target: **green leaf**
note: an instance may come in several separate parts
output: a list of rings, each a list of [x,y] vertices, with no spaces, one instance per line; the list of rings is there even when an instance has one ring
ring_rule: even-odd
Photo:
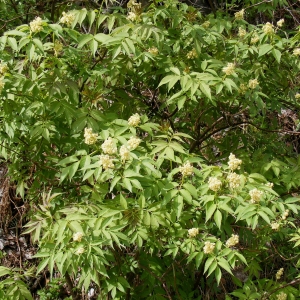
[[[209,86],[205,83],[204,82],[200,82],[200,89],[206,97],[207,97],[211,100],[212,99],[211,96],[211,90]]]
[[[89,44],[90,50],[91,50],[94,57],[95,57],[95,54],[98,48],[98,42],[96,40],[92,39]]]
[[[192,197],[190,193],[186,190],[184,189],[182,189],[179,191],[180,193],[187,202],[189,204],[193,203],[192,202]]]
[[[75,156],[71,156],[64,158],[64,159],[58,162],[58,166],[59,165],[63,166],[68,164],[71,163],[79,161],[77,160],[79,159]]]
[[[264,44],[260,46],[259,49],[259,57],[263,56],[264,55],[269,52],[269,51],[273,49],[273,46],[269,44]]]
[[[33,41],[33,42],[37,47],[39,49],[43,52],[44,52],[44,48],[42,42],[38,39],[34,38]]]
[[[210,257],[206,260],[204,268],[204,273],[206,273],[206,272],[209,268],[213,262],[215,258],[214,257]]]
[[[198,195],[197,190],[193,185],[189,183],[185,183],[184,185],[183,183],[183,187],[196,199],[198,198]]]
[[[123,209],[127,209],[128,205],[127,207],[127,202],[123,195],[121,193],[120,196],[120,204]]]
[[[214,213],[214,219],[216,223],[216,224],[220,230],[221,228],[222,218],[222,214],[219,210],[215,210],[217,211]]]
[[[80,49],[86,44],[92,40],[93,40],[94,36],[93,38],[93,35],[89,34],[85,34],[87,35],[82,35],[79,40],[78,47],[78,49]]]
[[[280,63],[281,57],[281,52],[278,50],[274,48],[273,50],[272,48],[272,53],[277,62]]]
[[[73,164],[69,167],[69,179],[71,180],[75,174],[79,166],[80,161],[77,162]]]
[[[261,211],[258,211],[258,214],[269,224],[270,224],[270,220],[268,216],[265,212]]]
[[[1,276],[10,275],[11,274],[11,270],[9,268],[2,266],[0,266],[0,278]]]
[[[50,257],[49,257],[45,259],[40,262],[37,268],[36,274],[38,275],[47,265],[50,259]]]
[[[18,49],[17,43],[15,38],[9,37],[7,40],[8,45],[15,51],[16,51],[17,53]]]
[[[206,222],[211,218],[217,207],[217,205],[212,202],[211,202],[207,204],[206,207]]]
[[[218,258],[218,265],[224,269],[225,270],[232,275],[233,275],[229,264],[228,263],[225,259],[221,257],[222,258]]]

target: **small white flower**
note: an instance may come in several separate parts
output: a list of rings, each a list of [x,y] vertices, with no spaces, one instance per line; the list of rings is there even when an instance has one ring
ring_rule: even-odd
[[[208,185],[210,190],[217,192],[221,187],[222,185],[222,181],[215,177],[210,177],[208,181]]]
[[[82,247],[80,247],[80,249],[79,247],[75,253],[78,255],[83,254],[85,251],[86,250]]]
[[[0,76],[0,94],[3,89],[5,85],[5,83],[2,76],[1,78]]]
[[[253,44],[257,43],[259,41],[259,37],[256,32],[252,37],[250,43]]]
[[[274,33],[274,29],[272,24],[268,22],[262,27],[264,28],[262,28],[265,34],[270,35]]]
[[[207,28],[209,28],[210,24],[210,21],[205,21],[202,25],[202,27]]]
[[[300,48],[295,48],[293,51],[293,55],[298,56],[300,56]]]
[[[190,238],[192,238],[199,234],[199,229],[197,228],[192,228],[188,230],[188,234]]]
[[[274,184],[271,182],[267,182],[265,185],[270,188],[273,188]]]
[[[7,65],[8,64],[1,63],[0,66],[0,75],[4,75],[9,69]]]
[[[59,40],[55,40],[54,47],[53,47],[55,55],[56,57],[63,49],[63,45]]]
[[[282,27],[284,23],[284,19],[280,19],[277,23],[277,25],[278,27]]]
[[[84,136],[85,138],[85,143],[89,145],[91,145],[95,143],[96,143],[98,135],[99,134],[93,133],[92,134],[92,129],[90,128],[85,128]]]
[[[295,99],[300,99],[300,93],[296,93],[295,95]]]
[[[232,172],[234,173],[230,173],[227,177],[228,183],[229,181],[229,186],[231,189],[235,189],[239,187],[240,185],[241,176],[236,173]]]
[[[64,12],[62,13],[63,15],[60,20],[61,23],[64,24],[65,24],[70,27],[71,26],[75,19],[75,15],[72,13],[66,13]]]
[[[239,28],[238,35],[241,39],[242,38],[247,34],[246,30],[240,27]]]
[[[131,126],[135,127],[138,126],[141,121],[139,114],[135,113],[137,114],[132,115],[128,120],[128,125]]]
[[[138,15],[133,12],[129,12],[127,18],[128,20],[132,21],[132,22],[137,20],[138,19]]]
[[[110,137],[108,138],[107,138],[101,146],[102,149],[105,154],[113,154],[117,152],[117,147],[116,147],[114,142],[112,138]]]
[[[271,226],[272,230],[276,230],[275,231],[279,230],[280,226],[280,224],[276,222],[272,222],[274,223],[271,223]]]
[[[179,167],[179,171],[181,172],[183,176],[189,176],[193,174],[193,167],[188,160],[183,166]]]
[[[150,54],[151,54],[155,56],[158,55],[159,52],[157,48],[156,47],[152,47],[147,50]]]
[[[126,146],[124,145],[122,145],[119,152],[121,157],[122,161],[125,161],[130,159],[130,152]]]
[[[286,300],[287,298],[287,294],[283,292],[281,292],[281,293],[277,295],[277,300]]]
[[[73,241],[80,242],[81,242],[83,235],[83,233],[81,232],[77,232],[73,234]]]
[[[279,280],[283,274],[284,270],[284,268],[281,268],[277,271],[276,276],[276,280]]]
[[[242,160],[236,158],[236,156],[234,154],[230,153],[228,164],[229,167],[231,171],[233,171],[237,169],[240,169],[240,165],[242,164]]]
[[[40,17],[36,17],[31,23],[30,21],[30,30],[33,32],[39,32],[43,30],[43,22],[41,18]]]
[[[132,136],[128,141],[127,144],[128,144],[128,148],[129,150],[133,150],[137,148],[139,145],[141,141],[141,139]]]
[[[204,246],[203,250],[205,254],[209,254],[213,252],[215,247],[215,243],[212,243],[208,241],[207,240],[204,244],[206,245]]]
[[[193,49],[187,53],[186,57],[189,59],[193,59],[198,57],[197,53],[195,49]]]
[[[256,79],[251,79],[250,81],[249,79],[248,87],[251,89],[255,89],[259,84],[258,80]]]
[[[239,242],[239,236],[237,235],[232,234],[232,235],[226,242],[226,246],[228,247],[232,247],[238,244]]]
[[[99,158],[100,162],[100,166],[101,164],[105,170],[110,168],[114,168],[114,165],[112,159],[108,156],[110,155],[100,155]]]
[[[259,202],[259,201],[263,194],[264,193],[256,188],[252,189],[250,192],[249,190],[249,194],[251,198],[250,203],[255,203]]]
[[[244,18],[244,9],[241,10],[235,13],[235,19],[238,20],[243,20]]]
[[[226,67],[223,67],[222,71],[227,75],[231,75],[235,73],[235,64],[233,63],[228,63]]]
[[[241,83],[243,84],[240,84],[239,91],[241,94],[245,94],[248,88],[245,84]]]
[[[289,214],[289,210],[287,209],[283,214],[282,219],[285,220],[287,219],[285,218],[287,218]]]

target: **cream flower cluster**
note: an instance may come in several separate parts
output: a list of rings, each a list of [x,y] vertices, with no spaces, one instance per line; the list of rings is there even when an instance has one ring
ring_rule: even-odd
[[[215,243],[212,243],[208,241],[207,241],[203,244],[205,244],[203,250],[205,254],[209,254],[213,252],[215,247]]]
[[[57,56],[63,49],[63,44],[58,40],[56,40],[54,44],[54,47],[53,47],[55,55]]]
[[[114,142],[112,138],[110,137],[108,138],[107,138],[101,146],[102,149],[105,154],[113,154],[117,152],[117,147],[116,147]]]
[[[250,81],[249,79],[248,86],[249,88],[254,89],[259,85],[259,83],[257,79],[251,79]]]
[[[232,234],[232,235],[226,242],[226,246],[228,247],[232,247],[238,244],[239,242],[239,236],[237,235]]]
[[[276,280],[278,280],[282,277],[284,270],[284,268],[281,268],[277,271],[276,276]]]
[[[229,158],[228,165],[231,171],[233,171],[237,169],[240,169],[240,165],[242,164],[242,160],[236,158],[236,156],[234,154],[230,153]]]
[[[293,51],[293,55],[298,56],[300,56],[300,48],[295,48]]]
[[[41,18],[40,17],[36,17],[31,23],[30,21],[30,30],[33,32],[39,32],[43,30],[43,22]]]
[[[250,41],[251,44],[254,44],[258,42],[259,41],[259,37],[256,32],[252,37]]]
[[[272,230],[276,230],[275,231],[279,230],[280,226],[280,224],[276,222],[272,222],[274,223],[271,223],[271,226]]]
[[[154,55],[158,55],[159,52],[157,48],[156,47],[152,47],[148,49],[148,52],[153,55],[156,56]]]
[[[85,140],[85,142],[86,144],[91,145],[95,143],[96,143],[98,135],[99,134],[93,133],[92,132],[92,128],[85,128],[84,136]]]
[[[241,83],[243,84],[240,84],[239,90],[241,94],[245,94],[248,88],[245,84]]]
[[[239,28],[238,35],[241,39],[242,38],[247,34],[246,30],[240,27]]]
[[[4,75],[9,69],[7,65],[8,64],[1,63],[0,66],[0,75]]]
[[[141,121],[139,114],[135,113],[137,114],[132,115],[128,120],[128,125],[131,126],[135,127],[138,126]]]
[[[227,177],[228,183],[229,181],[229,186],[231,189],[235,189],[239,187],[240,185],[241,176],[238,174],[234,172],[232,173],[230,173]]]
[[[210,24],[210,21],[205,21],[202,25],[202,27],[207,28],[209,28]]]
[[[295,96],[296,99],[300,99],[300,93],[296,93]]]
[[[286,300],[287,298],[287,294],[283,292],[281,292],[281,293],[277,295],[277,300]]]
[[[197,228],[192,228],[188,230],[188,234],[190,238],[192,238],[199,234],[199,229]]]
[[[188,176],[193,174],[193,167],[188,160],[183,166],[179,167],[179,171],[181,172],[183,176]]]
[[[233,63],[228,63],[227,66],[222,68],[222,71],[227,75],[231,75],[235,73],[235,64]]]
[[[192,49],[192,50],[188,52],[186,57],[189,59],[192,59],[197,58],[198,54],[197,56],[197,53],[195,49]]]
[[[272,24],[268,22],[262,27],[264,28],[262,28],[265,34],[270,35],[274,33],[274,29]]]
[[[62,13],[63,15],[60,20],[60,22],[67,25],[67,26],[71,26],[75,19],[75,15],[72,13],[66,13],[64,12]]]
[[[79,247],[75,253],[78,255],[83,254],[85,251],[86,250],[82,247],[80,247],[80,249]]]
[[[141,139],[132,136],[128,141],[127,144],[128,144],[128,148],[129,150],[133,150],[137,148],[139,145],[141,141]]]
[[[235,13],[235,19],[238,20],[243,20],[244,18],[244,9],[241,10]]]
[[[99,157],[100,165],[102,165],[105,170],[109,169],[110,168],[114,168],[113,160],[108,156],[110,155],[100,155]]]
[[[73,234],[73,241],[80,242],[81,242],[83,235],[83,233],[81,232],[77,232]]]
[[[2,77],[1,79],[0,77],[0,93],[3,89],[5,84]]]
[[[284,23],[284,19],[280,19],[277,23],[277,25],[278,27],[282,27]]]
[[[289,214],[289,210],[288,209],[283,213],[282,220],[286,220],[286,218],[287,218]]]
[[[268,181],[265,185],[270,188],[273,188],[274,184],[275,183],[269,182]]]
[[[216,177],[210,177],[208,181],[208,185],[209,189],[216,192],[221,188],[222,184],[221,180],[220,180]]]
[[[259,202],[260,199],[263,194],[264,193],[256,188],[252,189],[250,192],[249,190],[249,194],[251,198],[250,203],[255,203]]]
[[[132,21],[132,22],[137,20],[138,19],[138,15],[137,14],[133,12],[129,12],[127,18],[128,20]]]
[[[125,161],[130,159],[130,152],[126,146],[124,145],[123,144],[120,148],[120,151],[119,151],[122,161]]]

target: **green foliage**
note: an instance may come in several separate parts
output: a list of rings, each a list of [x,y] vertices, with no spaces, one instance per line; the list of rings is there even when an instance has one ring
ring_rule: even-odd
[[[51,279],[54,273],[66,279],[74,299],[78,290],[86,291],[94,284],[100,298],[131,299],[202,299],[208,294],[213,298],[222,292],[220,283],[228,278],[236,286],[228,291],[227,300],[232,296],[242,299],[273,298],[279,292],[286,292],[290,300],[299,292],[290,286],[297,275],[298,251],[291,250],[291,242],[300,240],[297,230],[299,203],[298,194],[290,195],[290,190],[299,188],[298,160],[294,156],[285,134],[296,132],[282,127],[280,118],[275,117],[284,109],[299,109],[299,66],[298,42],[278,27],[255,26],[219,12],[205,17],[189,5],[168,1],[162,7],[153,3],[143,11],[140,5],[132,3],[127,18],[121,8],[114,9],[112,14],[105,14],[101,11],[75,10],[65,14],[57,24],[39,19],[6,32],[0,39],[1,76],[0,153],[9,164],[9,176],[17,183],[16,193],[31,203],[30,220],[25,227],[39,249],[35,257],[39,259],[37,274],[48,268]],[[14,299],[30,299],[22,281],[17,279],[15,287],[9,286]],[[284,256],[286,260],[285,267],[289,271],[279,284],[275,279],[278,263]],[[2,276],[9,276],[0,284],[12,283],[11,271],[2,268]],[[246,277],[242,279],[235,272],[241,268]],[[49,297],[55,297],[55,287]],[[39,296],[48,297],[46,292]]]

